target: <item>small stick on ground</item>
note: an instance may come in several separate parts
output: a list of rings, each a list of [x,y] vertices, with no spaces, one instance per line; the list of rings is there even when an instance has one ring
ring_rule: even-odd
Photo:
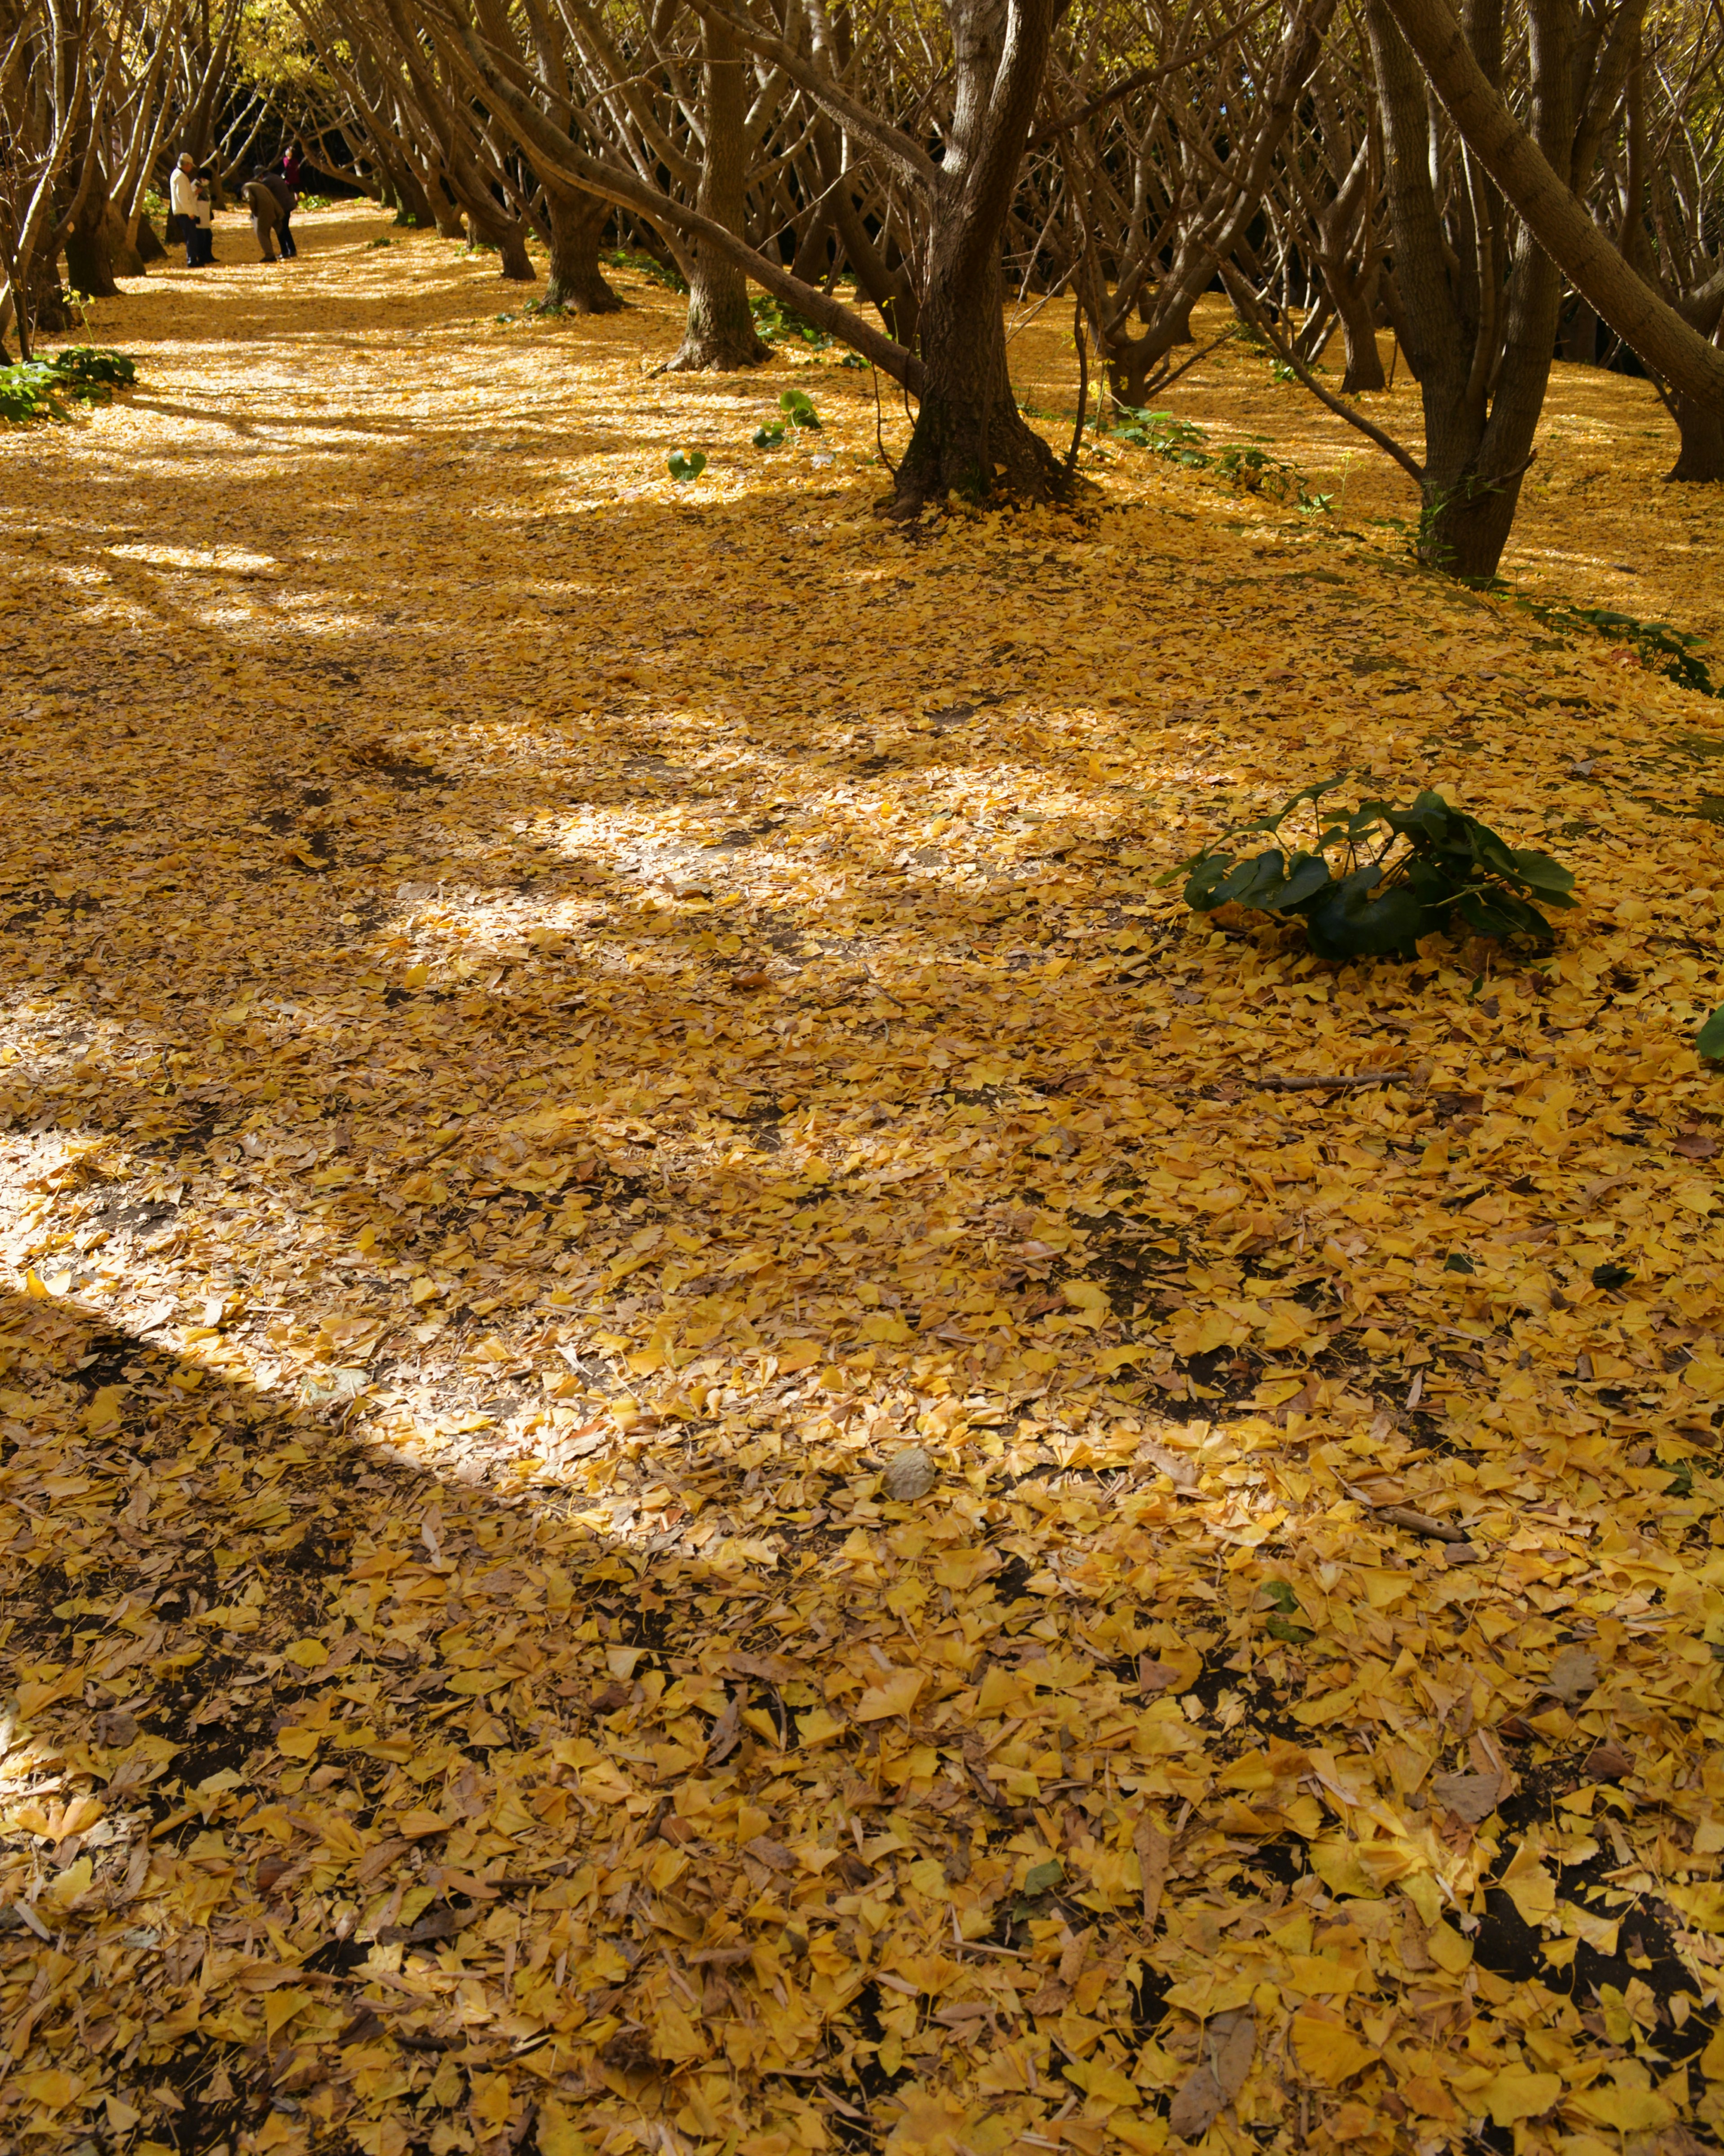
[[[1268,1075],[1246,1081],[1262,1090],[1291,1091],[1326,1090],[1348,1090],[1412,1082],[1413,1074],[1401,1070],[1353,1075]]]

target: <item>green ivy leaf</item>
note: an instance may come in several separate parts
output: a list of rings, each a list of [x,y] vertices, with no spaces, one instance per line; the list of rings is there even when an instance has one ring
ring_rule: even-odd
[[[705,453],[696,450],[686,453],[679,449],[671,453],[667,459],[668,469],[673,480],[680,483],[689,483],[697,479],[706,466],[707,459]]]
[[[1026,1897],[1049,1892],[1062,1882],[1065,1876],[1063,1865],[1059,1860],[1050,1860],[1034,1866],[1026,1873],[1022,1891]]]
[[[1720,1005],[1701,1027],[1696,1041],[1697,1050],[1701,1056],[1710,1060],[1724,1060],[1724,1005]]]

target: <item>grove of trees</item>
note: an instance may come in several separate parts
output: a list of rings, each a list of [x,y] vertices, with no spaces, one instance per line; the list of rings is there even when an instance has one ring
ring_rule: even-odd
[[[877,0],[0,0],[0,336],[67,327],[67,290],[110,296],[160,249],[148,203],[184,151],[225,185],[298,135],[315,170],[420,223],[495,249],[504,279],[534,280],[529,234],[549,249],[545,305],[578,315],[617,305],[601,264],[608,234],[655,253],[688,286],[686,329],[673,367],[743,369],[760,359],[750,283],[847,344],[895,384],[916,415],[890,506],[907,515],[952,492],[1057,498],[1074,485],[1071,467],[1020,414],[1008,373],[1003,306],[1011,295],[1069,310],[1106,407],[1140,409],[1193,357],[1193,305],[1217,289],[1306,384],[1418,482],[1423,557],[1465,577],[1492,576],[1510,532],[1555,356],[1650,377],[1670,418],[1674,481],[1724,481],[1724,225],[1719,207],[1724,26],[1699,0],[1472,0],[1460,16],[1443,0],[946,0],[937,11]],[[1383,382],[1378,331],[1391,331],[1422,395],[1423,441],[1398,441],[1370,413]]]

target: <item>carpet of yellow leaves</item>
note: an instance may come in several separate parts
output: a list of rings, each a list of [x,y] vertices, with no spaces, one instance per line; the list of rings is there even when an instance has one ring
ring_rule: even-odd
[[[78,428],[0,443],[7,638],[0,1536],[10,1682],[0,1769],[0,2133],[12,2148],[762,2156],[881,2144],[900,2156],[1210,2149],[1678,2151],[1724,2124],[1724,1813],[1716,1081],[1691,1045],[1719,989],[1716,826],[1696,815],[1721,727],[1711,705],[1337,533],[1143,459],[1107,464],[1089,512],[882,531],[869,379],[817,357],[732,382],[659,378],[675,303],[626,273],[628,315],[566,327],[504,323],[489,265],[353,209],[308,218],[297,264],[160,273],[98,322],[141,358],[139,393]],[[1233,815],[1349,763],[1398,792],[1431,783],[1580,878],[1548,964],[1434,941],[1417,964],[1326,968],[1276,931],[1190,917],[1154,876]],[[787,378],[811,386],[825,431],[775,454],[747,446]],[[691,488],[664,470],[680,444],[711,458]]]

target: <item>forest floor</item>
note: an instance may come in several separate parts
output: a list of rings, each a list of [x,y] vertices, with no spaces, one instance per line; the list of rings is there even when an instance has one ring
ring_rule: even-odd
[[[1692,1046],[1719,988],[1718,705],[1639,669],[1630,653],[1411,571],[1391,487],[1352,466],[1345,510],[1307,516],[1116,446],[1083,512],[882,526],[870,377],[806,352],[732,380],[650,376],[675,344],[675,298],[626,272],[624,315],[547,328],[476,258],[359,208],[304,216],[300,261],[265,270],[225,223],[214,271],[160,267],[95,323],[141,362],[137,391],[80,424],[0,439],[6,769],[0,1034],[0,1614],[13,1691],[0,1730],[0,2140],[7,2148],[756,2156],[881,2146],[903,2156],[1219,2149],[1691,2151],[1724,2128],[1724,1541],[1715,1470],[1724,1372],[1718,1080]],[[1548,954],[1429,940],[1417,963],[1324,966],[1280,930],[1193,917],[1156,877],[1231,818],[1349,766],[1367,789],[1436,785],[1579,878]],[[1712,628],[1724,588],[1711,499],[1661,490],[1645,386],[1561,370],[1513,566],[1581,604],[1615,601],[1606,560],[1635,556],[1634,613]],[[1345,445],[1257,360],[1233,354],[1167,402],[1220,441],[1260,430],[1320,482]],[[748,444],[788,382],[813,397],[824,431],[773,453]],[[1060,337],[1039,323],[1022,346],[1033,402],[1059,407]],[[666,475],[676,446],[710,456],[694,485]]]

